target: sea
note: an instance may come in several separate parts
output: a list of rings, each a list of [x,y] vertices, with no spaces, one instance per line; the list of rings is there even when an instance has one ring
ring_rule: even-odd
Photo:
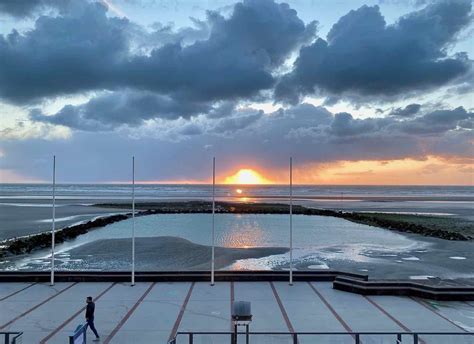
[[[354,223],[338,218],[294,215],[294,262],[298,269],[338,269],[365,273],[382,278],[402,278],[423,279],[431,277],[474,280],[472,242],[452,242],[391,231]],[[310,207],[351,211],[417,214],[474,220],[474,186],[349,186],[295,185],[292,189],[294,203]],[[0,241],[51,231],[52,184],[0,184]],[[131,211],[132,184],[58,184],[55,189],[56,203],[56,229],[102,216]],[[288,215],[230,214],[217,214],[216,219],[216,244],[223,247],[286,247],[288,243]],[[62,270],[107,270],[122,269],[127,266],[129,257],[122,252],[108,252],[115,255],[113,261],[96,256],[92,259],[76,256],[74,249],[102,240],[131,238],[131,219],[97,229],[68,242],[58,244],[57,267]],[[136,237],[174,236],[201,245],[210,245],[210,214],[169,214],[145,216],[136,219]],[[136,202],[159,201],[210,200],[212,196],[212,185],[137,184],[134,189]],[[216,185],[215,190],[216,201],[259,202],[289,202],[289,185]],[[51,261],[48,248],[25,256],[0,261],[0,270],[47,270]],[[239,260],[224,268],[232,270],[246,270],[287,269],[289,262],[288,253],[255,259]],[[121,203],[120,209],[101,208],[99,203]]]
[[[319,198],[326,199],[351,199],[358,198],[363,199],[372,197],[388,199],[407,198],[416,198],[458,201],[474,199],[474,186],[385,186],[341,185],[293,185],[293,197],[315,199]],[[131,196],[132,184],[56,184],[56,196],[60,199],[129,199]],[[202,184],[135,184],[135,195],[137,199],[186,198],[207,198],[212,196],[212,185]],[[288,185],[216,185],[215,190],[216,197],[253,198],[288,198],[290,189]],[[50,199],[52,194],[52,184],[0,184],[0,198],[7,199]]]

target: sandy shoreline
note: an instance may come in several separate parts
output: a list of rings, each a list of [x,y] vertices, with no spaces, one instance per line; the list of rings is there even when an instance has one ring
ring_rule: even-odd
[[[0,202],[0,241],[22,236],[36,234],[51,230],[51,220],[52,212],[50,202],[34,202],[30,200],[23,202],[14,203],[10,200],[9,202]],[[114,214],[130,212],[130,207],[125,205],[114,208],[107,208],[95,207],[90,203],[79,204],[77,201],[75,204],[66,204],[59,202],[56,208],[56,228],[63,228],[83,221],[87,221],[100,216],[109,216]]]
[[[468,241],[474,239],[474,222],[466,219],[451,217],[440,217],[400,214],[349,212],[327,209],[320,209],[298,205],[294,205],[293,214],[298,215],[321,216],[339,218],[362,224],[401,232],[417,234],[427,237],[435,237],[447,240],[458,241]],[[162,214],[188,214],[211,213],[212,206],[210,202],[202,201],[190,201],[186,202],[139,202],[135,204],[139,216]],[[221,214],[277,214],[284,215],[288,213],[289,208],[288,204],[280,203],[258,203],[216,202],[216,213]],[[131,214],[121,215],[106,215],[95,220],[71,226],[57,225],[57,241],[71,240],[78,236],[111,223],[127,219]],[[8,241],[0,250],[1,256],[24,254],[42,248],[48,247],[51,243],[51,237],[48,231],[39,234]],[[121,205],[116,203],[93,204],[94,209],[118,211]]]
[[[341,201],[340,197],[328,196],[324,199],[295,198],[295,205],[302,205],[306,207],[351,212],[380,212],[404,213],[415,212],[421,215],[437,214],[448,217],[474,221],[474,214],[473,203],[465,200],[461,202],[449,197],[444,197],[442,201],[434,200],[438,197],[424,197],[424,201],[416,201],[408,197],[391,197],[370,199],[374,197],[356,197],[362,200],[350,200],[350,197],[344,197]],[[41,199],[33,198],[10,198],[0,195],[0,241],[26,235],[37,234],[51,229],[51,199],[45,198]],[[122,200],[110,198],[93,198],[69,199],[58,199],[56,208],[57,228],[63,228],[81,221],[87,221],[99,216],[106,216],[114,213],[129,212],[131,208],[130,200]],[[137,199],[137,203],[147,204],[185,202],[194,200],[187,197],[186,198],[160,199]],[[286,203],[285,199],[259,198],[237,199],[228,199],[237,203],[247,202],[258,203]],[[100,206],[102,202],[110,205],[106,207]]]
[[[206,270],[210,269],[211,251],[211,246],[200,245],[184,239],[176,237],[164,236],[160,237],[144,237],[136,238],[136,261],[136,269],[140,271],[175,270]],[[71,268],[80,269],[81,264],[93,270],[110,270],[111,266],[115,270],[126,270],[130,268],[130,257],[131,239],[105,239],[92,242],[67,251],[68,258],[65,262],[66,266],[61,266],[61,261],[58,260],[58,269]],[[235,248],[215,247],[215,269],[222,269],[240,259],[259,258],[288,252],[288,248],[275,247]]]
[[[294,238],[294,266],[299,270],[331,269],[367,273],[375,278],[405,278],[424,279],[430,276],[446,279],[461,279],[467,281],[473,279],[472,263],[474,259],[471,241],[452,241],[426,237],[408,233],[402,234],[364,225],[355,224],[336,217],[295,215],[293,219],[296,231]],[[209,269],[210,249],[210,215],[205,213],[197,214],[173,213],[136,217],[136,227],[139,231],[136,244],[138,270],[205,270]],[[217,248],[217,269],[242,270],[288,270],[288,265],[287,216],[263,214],[218,214],[217,219],[218,229],[215,243],[223,248]],[[56,265],[60,270],[128,270],[131,263],[131,218],[103,227],[95,229],[57,246]],[[47,270],[50,266],[49,250],[45,248],[23,255],[5,257],[0,263],[1,268],[8,270]],[[157,238],[170,237],[165,245],[149,237]],[[242,249],[252,245],[259,248]],[[274,248],[284,248],[276,252]]]

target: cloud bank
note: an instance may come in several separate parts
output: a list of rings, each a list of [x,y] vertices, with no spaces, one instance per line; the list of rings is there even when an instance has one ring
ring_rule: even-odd
[[[275,93],[278,99],[294,103],[303,95],[311,94],[318,91],[324,94],[352,96],[403,96],[407,93],[428,89],[443,85],[467,73],[471,67],[471,62],[465,54],[460,53],[450,56],[447,51],[450,44],[454,42],[457,34],[471,22],[472,4],[470,0],[436,1],[423,9],[401,17],[394,25],[387,25],[378,6],[364,6],[345,15],[330,30],[326,40],[319,38],[312,44],[302,48],[291,72],[284,76],[277,86]]]
[[[413,11],[388,25],[378,6],[363,6],[344,15],[333,25],[326,37],[318,37],[318,13],[314,13],[314,21],[304,22],[296,11],[287,4],[268,0],[244,0],[233,5],[227,14],[209,10],[204,20],[193,19],[193,27],[174,28],[172,24],[157,23],[150,28],[112,14],[102,2],[37,0],[0,3],[0,12],[10,16],[35,18],[31,29],[0,35],[0,101],[25,112],[25,121],[0,131],[4,166],[10,170],[36,171],[38,162],[24,157],[45,156],[53,151],[68,153],[75,158],[90,154],[97,164],[101,156],[110,157],[110,164],[101,167],[113,176],[122,168],[119,161],[124,154],[135,154],[150,162],[156,154],[171,165],[159,171],[170,177],[181,161],[190,161],[181,171],[184,176],[195,173],[209,154],[233,157],[228,166],[238,161],[259,161],[266,166],[279,168],[286,163],[280,157],[290,155],[303,164],[366,160],[423,159],[433,156],[452,161],[471,161],[474,154],[472,144],[473,112],[468,102],[454,105],[426,101],[423,97],[444,87],[450,95],[472,94],[472,61],[467,53],[453,49],[459,38],[472,24],[472,4],[470,0],[440,0]],[[340,101],[380,109],[376,115],[333,110]],[[82,104],[64,102],[65,97],[87,97]],[[270,104],[279,110],[262,110],[255,104]],[[46,105],[57,100],[62,104],[52,110]],[[307,98],[318,99],[323,106],[311,105]]]

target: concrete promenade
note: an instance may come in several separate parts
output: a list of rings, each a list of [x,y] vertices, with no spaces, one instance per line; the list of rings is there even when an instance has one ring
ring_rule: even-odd
[[[291,287],[285,282],[219,282],[213,287],[204,282],[141,282],[132,287],[127,283],[97,282],[61,282],[52,287],[45,283],[0,283],[0,331],[24,331],[23,343],[67,343],[67,338],[78,325],[84,322],[85,296],[93,296],[96,300],[96,326],[102,338],[101,343],[165,343],[179,331],[231,331],[230,313],[232,300],[251,301],[254,320],[250,325],[251,331],[298,332],[358,332],[362,331],[439,332],[452,332],[467,333],[474,330],[474,302],[442,302],[395,296],[363,296],[333,289],[331,282],[297,282]],[[347,336],[320,337],[300,336],[299,343],[354,343],[354,338]],[[421,336],[421,343],[474,343],[474,336],[442,337]],[[292,343],[290,336],[256,336],[251,338],[251,343]],[[378,343],[396,343],[395,337],[377,335],[361,337],[363,344]],[[213,337],[197,336],[193,343],[230,343],[229,336]],[[179,335],[177,343],[187,343],[187,337]],[[403,338],[403,343],[412,343],[408,336]],[[93,336],[89,331],[89,343]],[[242,336],[238,342],[245,343]]]

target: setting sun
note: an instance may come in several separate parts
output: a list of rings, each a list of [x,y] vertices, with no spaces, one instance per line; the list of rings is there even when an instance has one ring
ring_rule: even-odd
[[[240,169],[238,172],[231,176],[225,178],[224,183],[225,184],[269,184],[272,182],[263,177],[257,172],[251,169]]]

